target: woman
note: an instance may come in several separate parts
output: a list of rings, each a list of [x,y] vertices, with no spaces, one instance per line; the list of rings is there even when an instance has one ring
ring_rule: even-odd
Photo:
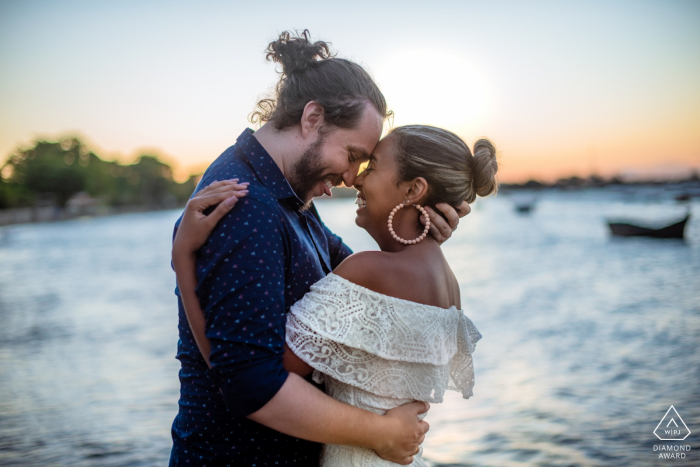
[[[461,309],[459,285],[436,240],[427,235],[429,221],[422,225],[418,216],[427,216],[422,206],[434,206],[441,201],[457,208],[463,201],[473,202],[477,195],[486,196],[497,190],[495,149],[490,141],[483,139],[475,143],[473,156],[466,144],[451,132],[434,127],[414,125],[396,128],[378,144],[365,169],[354,179],[358,205],[356,223],[374,238],[381,250],[352,254],[331,273],[312,286],[310,292],[292,306],[287,318],[284,365],[287,370],[305,376],[312,372],[316,381],[324,380],[327,393],[335,399],[381,414],[390,409],[411,401],[441,402],[446,389],[460,390],[466,399],[471,396],[474,380],[471,354],[481,335]],[[204,317],[194,292],[195,274],[192,260],[189,266],[176,265],[178,282],[190,325],[204,357],[207,361],[210,350],[204,331]],[[397,465],[379,458],[372,450],[347,446],[325,445],[321,461],[324,466]],[[193,257],[218,219],[231,207],[222,202],[203,230],[186,214],[177,234],[187,240],[175,240],[174,248]],[[220,183],[201,191],[198,197],[211,197],[213,204],[228,196],[245,196],[242,185]],[[424,466],[420,447],[411,465]]]

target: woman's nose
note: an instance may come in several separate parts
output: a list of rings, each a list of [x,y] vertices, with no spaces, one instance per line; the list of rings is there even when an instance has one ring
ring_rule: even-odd
[[[359,172],[362,165],[362,161],[356,161],[350,165],[349,169],[344,173],[342,175],[343,181],[346,187],[353,187],[354,181],[357,177]]]
[[[359,190],[362,186],[364,177],[364,172],[362,172],[355,177],[350,186],[354,187]]]

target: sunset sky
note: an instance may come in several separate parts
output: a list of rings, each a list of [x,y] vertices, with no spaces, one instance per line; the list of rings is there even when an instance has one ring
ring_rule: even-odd
[[[102,157],[130,163],[139,153],[156,153],[175,166],[180,177],[203,169],[236,139],[258,99],[276,84],[275,67],[264,60],[264,48],[281,30],[309,28],[314,38],[330,41],[340,56],[360,63],[375,77],[396,115],[394,124],[427,123],[454,130],[470,144],[483,135],[495,141],[501,156],[501,182],[597,173],[602,175],[646,173],[673,174],[690,167],[700,168],[700,1],[486,1],[258,2],[210,1],[0,1],[0,164],[15,148],[28,146],[36,139],[78,134]]]

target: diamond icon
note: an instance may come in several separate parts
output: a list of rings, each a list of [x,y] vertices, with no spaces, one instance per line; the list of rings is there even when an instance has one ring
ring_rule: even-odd
[[[691,433],[687,426],[682,419],[676,410],[672,404],[653,432],[659,440],[684,440]]]

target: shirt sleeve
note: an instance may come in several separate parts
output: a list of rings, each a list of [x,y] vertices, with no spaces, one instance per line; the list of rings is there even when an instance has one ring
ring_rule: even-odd
[[[206,244],[198,253],[198,293],[206,318],[206,334],[211,344],[210,360],[212,367],[209,373],[217,384],[228,408],[234,416],[246,416],[260,409],[274,396],[284,383],[289,373],[283,368],[285,315],[284,286],[286,260],[283,227],[277,213],[264,203],[249,196],[236,203],[236,207],[219,223]]]

